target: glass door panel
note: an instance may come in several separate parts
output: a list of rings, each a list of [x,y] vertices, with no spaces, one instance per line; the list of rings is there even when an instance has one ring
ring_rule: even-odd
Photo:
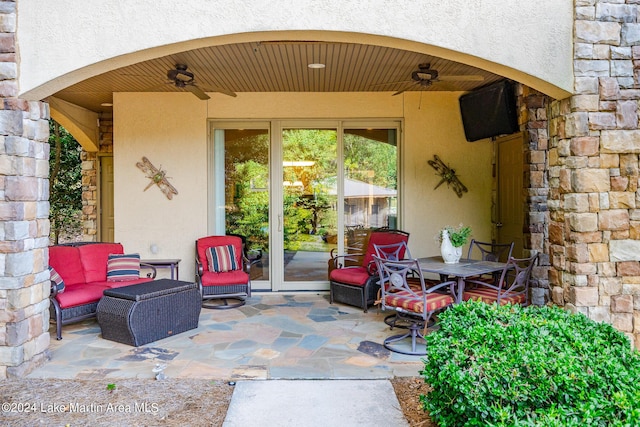
[[[398,227],[398,162],[397,129],[345,129],[343,133],[344,176],[343,184],[344,216],[344,244],[346,253],[363,253],[371,229],[386,227],[393,229]]]
[[[336,247],[338,231],[337,222],[337,131],[333,129],[283,129],[282,134],[283,172],[282,176],[283,198],[283,238],[284,282],[300,282],[327,281],[327,263],[331,249]]]
[[[216,234],[237,234],[245,237],[250,256],[262,254],[261,261],[251,267],[251,281],[270,280],[269,247],[269,206],[270,200],[269,177],[269,154],[270,138],[268,129],[215,129],[214,134],[214,152],[216,168],[214,184],[217,210],[215,230]],[[263,288],[263,286],[254,286],[254,288]]]

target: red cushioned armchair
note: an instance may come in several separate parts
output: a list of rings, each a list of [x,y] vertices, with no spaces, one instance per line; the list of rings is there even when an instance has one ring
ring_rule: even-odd
[[[378,275],[373,257],[376,253],[374,245],[386,245],[403,242],[408,243],[409,233],[399,230],[380,229],[372,231],[369,237],[366,252],[362,254],[352,254],[333,257],[334,267],[330,273],[330,303],[338,302],[362,308],[366,313],[369,306],[373,304],[377,298],[378,291],[380,288]],[[349,260],[357,259],[362,256],[362,261],[360,265],[349,265]],[[400,253],[400,258],[404,257],[404,253]]]
[[[246,298],[251,296],[250,267],[258,260],[250,261],[245,254],[245,245],[242,237],[235,235],[220,235],[204,237],[196,240],[196,281],[200,288],[203,300],[203,308],[223,309],[240,307],[245,304]]]

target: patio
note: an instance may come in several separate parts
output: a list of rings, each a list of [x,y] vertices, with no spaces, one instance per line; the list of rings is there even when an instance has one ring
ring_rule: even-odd
[[[389,314],[371,308],[367,314],[358,308],[339,304],[329,304],[328,295],[319,293],[280,294],[254,293],[244,307],[228,310],[202,310],[198,328],[136,348],[101,338],[99,324],[93,319],[63,327],[63,340],[55,341],[55,329],[51,327],[50,361],[30,374],[29,378],[93,379],[130,378],[154,378],[153,368],[158,364],[166,365],[164,372],[167,377],[230,380],[261,379],[386,379],[396,377],[418,376],[423,365],[419,356],[408,356],[390,352],[381,345],[384,339],[393,333],[382,319]]]

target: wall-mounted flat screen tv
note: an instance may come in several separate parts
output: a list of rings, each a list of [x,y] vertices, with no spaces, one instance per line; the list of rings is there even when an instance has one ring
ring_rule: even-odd
[[[496,83],[482,87],[460,96],[459,101],[462,120],[466,139],[470,142],[501,135],[516,133],[519,129],[514,84],[507,79]]]

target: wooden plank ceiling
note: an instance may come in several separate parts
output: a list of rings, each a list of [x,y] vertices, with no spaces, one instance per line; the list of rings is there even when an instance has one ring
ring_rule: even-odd
[[[216,87],[237,93],[253,92],[389,92],[390,96],[398,91],[468,91],[501,79],[498,75],[467,65],[415,52],[370,45],[305,41],[271,41],[259,43],[244,43],[207,47],[142,62],[105,73],[86,80],[58,92],[54,96],[97,112],[108,110],[100,104],[112,103],[112,93],[117,92],[155,91],[160,92],[184,91],[167,79],[167,72],[179,64],[185,64],[194,76],[194,83],[205,92],[215,92]],[[428,85],[420,85],[412,79],[412,72],[417,71],[419,64],[429,63],[432,70],[437,70],[440,80]],[[324,68],[314,69],[307,67],[312,63],[326,64]],[[451,76],[473,76],[462,80],[451,79]]]

